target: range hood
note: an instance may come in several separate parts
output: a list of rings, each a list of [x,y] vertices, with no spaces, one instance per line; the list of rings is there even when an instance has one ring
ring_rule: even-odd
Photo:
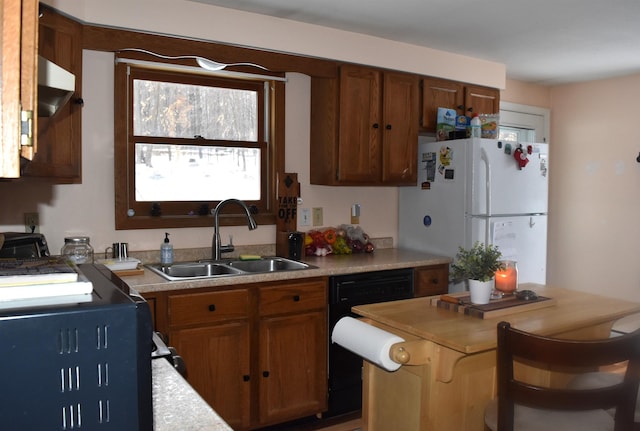
[[[58,110],[68,102],[75,91],[75,76],[66,70],[41,56],[38,56],[38,117],[52,117]]]

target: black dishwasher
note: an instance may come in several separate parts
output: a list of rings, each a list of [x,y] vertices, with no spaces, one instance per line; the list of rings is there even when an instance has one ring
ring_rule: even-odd
[[[360,273],[329,277],[329,338],[337,321],[346,316],[356,316],[350,311],[353,306],[412,298],[414,294],[414,285],[413,268]],[[322,416],[331,417],[359,410],[362,406],[362,358],[329,340],[328,377],[328,411]]]

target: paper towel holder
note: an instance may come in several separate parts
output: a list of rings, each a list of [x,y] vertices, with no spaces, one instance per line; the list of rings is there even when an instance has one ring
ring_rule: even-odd
[[[427,364],[429,360],[428,347],[428,342],[424,340],[417,340],[415,341],[407,341],[393,344],[390,348],[389,355],[392,360],[403,365],[422,365]]]

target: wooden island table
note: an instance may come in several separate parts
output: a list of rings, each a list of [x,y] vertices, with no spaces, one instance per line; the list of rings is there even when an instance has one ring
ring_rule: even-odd
[[[357,306],[351,309],[366,322],[403,338],[410,356],[409,362],[391,373],[364,360],[363,376],[363,431],[480,431],[484,429],[484,408],[496,394],[496,325],[503,320],[508,321],[516,328],[541,335],[577,339],[592,339],[609,337],[613,322],[623,317],[640,312],[639,303],[560,288],[535,285],[521,285],[519,290],[532,289],[539,295],[553,299],[554,305],[527,311],[519,311],[493,318],[479,318],[434,306],[434,297],[417,298],[399,301]],[[554,385],[564,385],[569,377],[556,372],[546,372],[522,365],[519,370],[534,382],[544,382]]]

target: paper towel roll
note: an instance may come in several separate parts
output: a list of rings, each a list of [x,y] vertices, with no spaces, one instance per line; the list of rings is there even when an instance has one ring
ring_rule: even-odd
[[[396,371],[401,365],[390,358],[390,349],[393,344],[406,341],[400,337],[351,317],[343,317],[336,324],[332,333],[332,342],[336,343],[344,348],[389,371]]]

